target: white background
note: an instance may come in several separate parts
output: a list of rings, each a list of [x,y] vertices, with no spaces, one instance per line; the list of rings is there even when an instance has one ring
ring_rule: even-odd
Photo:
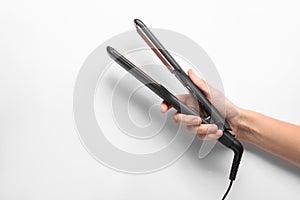
[[[227,97],[240,106],[258,111],[283,120],[299,124],[300,120],[299,92],[300,42],[300,4],[296,1],[278,0],[226,1],[143,1],[41,1],[1,0],[0,5],[0,111],[0,199],[31,199],[196,199],[219,199],[227,187],[229,163],[232,154],[219,146],[204,160],[197,160],[197,149],[192,147],[176,164],[156,173],[143,175],[132,175],[120,173],[105,167],[92,158],[82,146],[74,128],[72,105],[72,96],[76,77],[84,60],[97,46],[114,35],[133,29],[133,18],[141,18],[149,27],[169,29],[179,32],[191,38],[204,48],[217,66],[223,81]],[[295,167],[246,143],[246,149],[237,179],[229,195],[229,199],[299,199],[300,171]]]

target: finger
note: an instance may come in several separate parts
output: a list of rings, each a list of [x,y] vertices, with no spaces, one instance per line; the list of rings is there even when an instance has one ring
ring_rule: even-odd
[[[160,109],[162,113],[164,113],[168,111],[172,106],[171,106],[165,101],[164,100],[161,104]]]
[[[200,115],[202,118],[206,118],[208,115],[203,108],[200,108],[200,112],[199,110]]]
[[[205,93],[205,95],[208,95],[209,93],[209,88],[205,81],[201,78],[195,74],[195,72],[191,69],[188,70],[188,75],[189,77],[195,85]]]
[[[199,112],[199,107],[198,103],[193,97],[191,94],[182,94],[180,95],[176,95],[177,98],[186,105],[192,109],[197,112]]]
[[[196,126],[201,124],[201,118],[193,115],[185,115],[181,113],[176,113],[174,116],[174,121],[177,123],[182,123],[186,125],[192,125]]]
[[[222,133],[222,131],[220,130],[218,130],[217,134],[197,134],[197,137],[201,140],[216,140],[221,137]]]
[[[216,125],[212,124],[201,124],[200,126],[190,125],[192,126],[187,126],[187,130],[190,132],[197,134],[203,135],[210,134],[217,134],[218,130],[218,127]]]

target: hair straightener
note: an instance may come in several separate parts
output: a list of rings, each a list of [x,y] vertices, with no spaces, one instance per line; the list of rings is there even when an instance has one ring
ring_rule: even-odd
[[[199,88],[195,86],[188,76],[170,54],[141,20],[135,18],[134,22],[138,33],[151,48],[163,63],[167,67],[185,87],[193,97],[209,116],[202,120],[202,124],[215,124],[223,131],[223,135],[218,140],[220,143],[229,148],[234,152],[234,156],[229,176],[230,182],[229,186],[222,199],[225,199],[229,191],[236,176],[243,152],[243,145],[230,133],[231,129],[224,117],[210,102]],[[190,115],[201,116],[182,102],[162,85],[158,83],[143,71],[113,48],[108,45],[107,51],[111,58],[113,59],[121,66],[156,94],[164,100],[171,106],[179,112],[185,114]]]

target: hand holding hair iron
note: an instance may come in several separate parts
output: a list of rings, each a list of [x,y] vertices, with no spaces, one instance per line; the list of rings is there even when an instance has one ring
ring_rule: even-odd
[[[224,145],[234,151],[234,159],[232,165],[230,176],[230,180],[235,180],[236,175],[237,171],[242,155],[243,151],[243,147],[241,143],[230,133],[231,129],[229,125],[225,119],[220,113],[210,102],[202,92],[190,79],[175,60],[163,46],[154,35],[146,26],[141,20],[135,19],[134,21],[137,31],[155,53],[167,67],[176,77],[188,90],[194,98],[210,117],[210,123],[217,125],[219,129],[223,130],[223,135],[218,140]]]
[[[202,120],[202,123],[208,124],[209,123],[216,124],[219,129],[223,130],[223,135],[217,140],[222,144],[229,148],[234,152],[234,156],[229,177],[231,181],[230,185],[223,198],[227,195],[231,186],[233,180],[235,180],[240,161],[243,153],[243,145],[230,133],[231,129],[225,119],[220,113],[210,102],[202,92],[190,79],[175,60],[163,46],[154,35],[141,20],[135,19],[134,21],[137,31],[154,52],[164,64],[188,90],[193,97],[210,117]],[[111,47],[107,47],[107,51],[110,56],[127,71],[128,71],[146,86],[163,99],[170,105],[178,111],[184,114],[199,116],[199,114],[192,110],[173,95],[164,87],[155,81],[149,76],[127,59],[114,49]]]

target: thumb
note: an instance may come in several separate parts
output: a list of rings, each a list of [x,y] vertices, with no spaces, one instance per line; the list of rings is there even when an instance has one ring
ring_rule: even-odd
[[[209,90],[208,86],[204,80],[195,74],[195,72],[191,69],[188,70],[188,75],[189,77],[196,86],[207,96],[209,94]]]

